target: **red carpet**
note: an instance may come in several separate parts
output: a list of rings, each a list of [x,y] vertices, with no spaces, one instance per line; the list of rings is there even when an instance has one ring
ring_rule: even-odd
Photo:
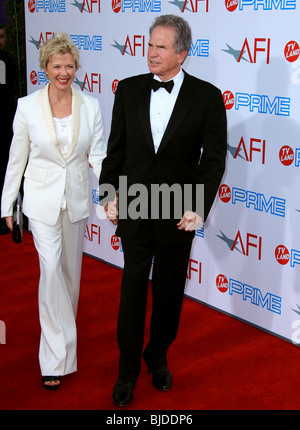
[[[61,388],[55,392],[49,392],[41,387],[38,359],[38,349],[40,332],[37,308],[37,292],[39,273],[38,262],[31,235],[25,231],[23,244],[13,245],[10,235],[0,236],[1,279],[0,298],[0,319],[6,324],[6,344],[0,344],[0,410],[105,410],[120,411],[111,404],[112,391],[117,375],[118,353],[116,341],[116,324],[122,271],[85,255],[83,261],[82,284],[78,315],[78,372],[63,379]],[[134,401],[126,410],[192,411],[199,410],[283,410],[299,409],[299,396],[300,376],[298,347],[187,298],[184,302],[181,324],[177,340],[170,349],[168,361],[173,377],[173,387],[170,392],[159,393],[152,387],[150,378],[144,365],[134,393]]]

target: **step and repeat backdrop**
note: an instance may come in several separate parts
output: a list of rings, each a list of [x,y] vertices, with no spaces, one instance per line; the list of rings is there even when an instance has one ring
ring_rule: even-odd
[[[147,72],[147,48],[149,37],[148,29],[157,15],[174,14],[181,16],[190,23],[193,33],[192,46],[184,66],[187,72],[216,85],[222,91],[228,119],[228,145],[226,170],[208,221],[196,232],[188,270],[185,292],[187,296],[255,325],[297,345],[300,343],[300,169],[300,73],[299,44],[300,0],[29,0],[25,0],[28,93],[38,90],[48,82],[44,72],[39,69],[38,52],[42,43],[56,32],[67,32],[80,50],[81,64],[74,83],[75,87],[98,98],[103,112],[106,138],[108,140],[114,95],[119,80],[129,76]],[[122,242],[115,235],[115,227],[107,221],[99,203],[99,190],[97,181],[91,171],[92,191],[94,210],[87,225],[85,239],[85,253],[122,268],[123,264]],[[99,270],[99,288],[101,292],[101,274]]]

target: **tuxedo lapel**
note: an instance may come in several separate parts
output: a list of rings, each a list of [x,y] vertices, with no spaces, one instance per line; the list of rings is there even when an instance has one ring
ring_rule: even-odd
[[[150,118],[150,108],[151,86],[151,82],[153,78],[153,74],[147,74],[143,80],[137,88],[136,98],[137,102],[139,118],[142,124],[146,139],[147,143],[152,151],[154,152],[154,147],[151,129]]]
[[[188,113],[195,99],[195,93],[189,74],[185,73],[184,79],[180,90],[168,124],[158,149],[158,153],[162,151],[172,136],[180,126],[182,122]]]

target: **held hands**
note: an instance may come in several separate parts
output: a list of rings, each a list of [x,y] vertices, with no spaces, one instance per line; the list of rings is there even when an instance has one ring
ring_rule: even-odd
[[[191,231],[196,230],[201,226],[203,222],[201,217],[197,214],[194,212],[190,211],[186,211],[177,226],[179,230]]]
[[[117,225],[118,221],[118,197],[116,194],[114,201],[109,202],[105,204],[104,208],[106,213],[107,218],[115,225]]]
[[[11,232],[13,229],[13,218],[14,217],[10,216],[5,218],[7,226],[10,230]]]

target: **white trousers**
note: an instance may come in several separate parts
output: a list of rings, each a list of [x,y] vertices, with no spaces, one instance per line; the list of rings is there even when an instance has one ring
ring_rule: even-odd
[[[55,226],[50,226],[30,219],[30,226],[33,236],[35,246],[39,256],[40,268],[39,295],[39,314],[41,330],[39,357],[41,372],[43,376],[52,375],[64,375],[77,371],[77,340],[76,317],[79,295],[84,237],[87,219],[74,223],[70,222],[67,210],[62,210]]]

